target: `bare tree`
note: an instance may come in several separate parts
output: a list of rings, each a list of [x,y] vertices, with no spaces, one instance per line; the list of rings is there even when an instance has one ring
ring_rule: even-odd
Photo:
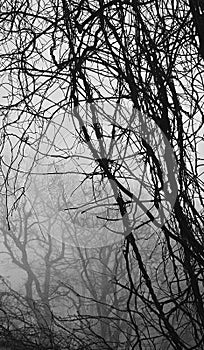
[[[127,311],[136,330],[133,347],[144,348],[202,349],[204,323],[203,290],[203,181],[202,131],[203,123],[203,40],[202,29],[203,5],[198,1],[182,1],[177,4],[173,1],[76,1],[59,0],[50,2],[34,1],[13,2],[5,1],[0,15],[2,32],[1,45],[1,76],[2,150],[1,167],[1,187],[6,199],[6,219],[9,231],[11,226],[9,217],[26,191],[30,176],[40,166],[41,176],[58,175],[61,167],[64,178],[70,173],[77,178],[78,184],[68,196],[83,190],[84,182],[92,190],[78,215],[93,214],[106,232],[106,237],[125,237],[124,261],[129,284],[125,288],[130,292],[127,301]],[[65,198],[62,209],[64,221],[72,223],[78,209]],[[140,281],[135,281],[132,256],[140,274]],[[151,242],[153,248],[147,252],[144,248],[146,242]],[[142,314],[146,330],[145,335],[139,321]],[[97,211],[101,204],[105,208],[102,216]],[[136,303],[133,311],[129,305],[132,299]],[[138,177],[135,173],[135,169],[143,169]],[[142,196],[143,190],[148,197]],[[137,192],[134,186],[137,182]]]
[[[56,293],[58,287],[56,281],[57,269],[59,276],[60,267],[66,264],[67,270],[69,265],[66,260],[65,251],[65,245],[56,243],[49,233],[49,229],[56,217],[51,216],[53,213],[48,214],[43,198],[33,191],[33,195],[32,200],[25,197],[13,213],[9,223],[9,229],[4,211],[2,212],[0,228],[2,239],[2,253],[10,258],[9,259],[16,267],[16,281],[18,277],[19,270],[24,272],[24,277],[18,281],[17,293],[21,290],[25,304],[32,314],[40,332],[40,342],[44,344],[51,341],[53,328],[53,318],[52,309],[54,305]],[[3,198],[1,198],[2,209],[5,204]]]

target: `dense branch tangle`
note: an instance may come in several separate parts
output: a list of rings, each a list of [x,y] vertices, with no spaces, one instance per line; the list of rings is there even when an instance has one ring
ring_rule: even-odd
[[[203,219],[200,209],[203,205],[203,183],[199,176],[202,172],[202,156],[199,152],[202,140],[201,129],[203,118],[203,83],[201,77],[203,64],[198,52],[194,26],[197,25],[197,33],[201,41],[198,25],[197,12],[192,11],[193,1],[189,4],[184,1],[177,3],[173,1],[73,1],[16,1],[11,4],[7,1],[3,3],[0,17],[2,34],[1,39],[1,71],[2,83],[0,88],[2,93],[1,104],[2,121],[1,128],[2,137],[1,152],[7,155],[1,157],[2,171],[1,185],[7,199],[7,217],[13,208],[8,200],[9,192],[15,192],[15,204],[25,191],[28,175],[34,166],[38,154],[42,157],[46,155],[42,146],[42,137],[47,137],[47,145],[55,143],[47,133],[48,127],[53,123],[60,134],[60,125],[55,124],[55,117],[60,114],[67,118],[67,110],[75,108],[76,142],[81,143],[90,150],[102,183],[108,179],[119,211],[122,218],[124,231],[128,231],[127,197],[133,198],[131,191],[119,182],[113,163],[112,155],[107,152],[105,132],[102,121],[97,120],[94,109],[88,122],[77,113],[77,107],[86,102],[92,107],[96,101],[114,101],[121,104],[128,100],[144,116],[148,116],[162,130],[172,147],[179,167],[178,182],[178,195],[172,216],[163,227],[163,235],[158,228],[152,241],[160,244],[148,254],[154,262],[154,270],[149,266],[147,257],[140,249],[140,239],[134,231],[126,239],[125,258],[128,276],[130,297],[127,303],[128,311],[134,326],[137,346],[156,346],[157,337],[165,337],[168,343],[175,349],[190,349],[202,347],[202,336],[204,325],[203,294]],[[131,143],[130,133],[109,120],[111,125],[109,140],[117,138],[118,142]],[[155,174],[154,185],[159,187],[159,168],[144,146],[148,165]],[[130,262],[131,253],[141,273],[141,279],[138,287],[134,285]],[[138,327],[136,314],[142,310],[146,324],[151,331],[143,334]],[[34,156],[29,168],[23,169],[23,161],[30,150]],[[57,155],[68,160],[68,155],[59,149]],[[129,302],[135,297],[135,311],[129,307]],[[24,183],[20,187],[18,181],[23,179]],[[154,261],[156,255],[158,260]]]

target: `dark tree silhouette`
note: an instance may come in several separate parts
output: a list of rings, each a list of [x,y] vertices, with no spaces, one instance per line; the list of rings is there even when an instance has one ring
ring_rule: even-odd
[[[127,349],[202,349],[204,345],[203,335],[204,325],[203,284],[204,253],[203,246],[203,83],[203,5],[201,1],[128,1],[124,0],[70,1],[18,1],[13,2],[5,1],[1,6],[0,20],[1,26],[1,139],[1,189],[6,209],[5,217],[10,231],[10,217],[28,190],[33,173],[46,177],[53,176],[62,176],[65,185],[74,176],[77,184],[72,190],[62,191],[60,209],[65,227],[76,223],[84,227],[84,236],[76,234],[75,245],[96,245],[102,234],[108,246],[110,237],[118,241],[119,234],[124,240],[123,255],[128,283],[116,281],[128,294],[126,305],[128,320],[134,330],[134,339]],[[86,193],[86,200],[80,201],[80,193]],[[135,269],[139,270],[139,279],[135,278]],[[112,348],[122,349],[119,344]]]

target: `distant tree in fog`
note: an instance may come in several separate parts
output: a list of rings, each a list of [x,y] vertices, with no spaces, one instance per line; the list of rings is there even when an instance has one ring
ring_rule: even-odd
[[[1,134],[1,171],[0,186],[6,209],[4,213],[4,237],[8,251],[11,243],[16,248],[9,253],[18,264],[27,264],[24,231],[16,230],[21,236],[15,235],[13,221],[26,197],[35,174],[47,181],[47,185],[39,189],[52,198],[50,229],[61,227],[55,218],[60,212],[61,226],[66,229],[56,233],[63,235],[67,245],[74,233],[75,246],[84,249],[94,245],[100,248],[124,240],[121,250],[126,283],[116,280],[126,298],[126,309],[127,322],[134,330],[134,341],[129,347],[141,349],[202,349],[204,324],[203,289],[203,268],[204,264],[203,241],[203,154],[203,33],[203,6],[200,1],[138,1],[74,1],[58,0],[49,2],[28,0],[19,2],[4,1],[1,7],[0,21],[1,31]],[[51,269],[52,261],[63,256],[63,243],[53,259],[52,254],[52,238],[46,243],[41,237],[40,241],[47,249],[43,258],[47,262],[46,269]],[[27,293],[32,283],[38,294],[47,299],[46,289],[49,283],[42,286],[33,271],[29,276],[29,267],[24,268],[28,276]],[[88,289],[91,285],[91,276],[88,271],[90,258],[80,251],[82,281]],[[94,296],[93,304],[100,309],[100,300],[98,292],[89,290],[88,298]],[[56,192],[49,187],[53,177],[60,180]],[[18,218],[18,223],[26,224],[29,220],[25,210],[23,219]],[[76,179],[72,189],[63,184],[71,183],[71,177]],[[85,319],[90,326],[92,317],[90,313]],[[56,195],[60,187],[61,195],[59,204]],[[102,288],[100,276],[95,288]],[[97,258],[101,269],[103,259]],[[13,252],[19,252],[20,260]],[[143,196],[143,190],[149,197]],[[81,322],[81,334],[84,329]]]

